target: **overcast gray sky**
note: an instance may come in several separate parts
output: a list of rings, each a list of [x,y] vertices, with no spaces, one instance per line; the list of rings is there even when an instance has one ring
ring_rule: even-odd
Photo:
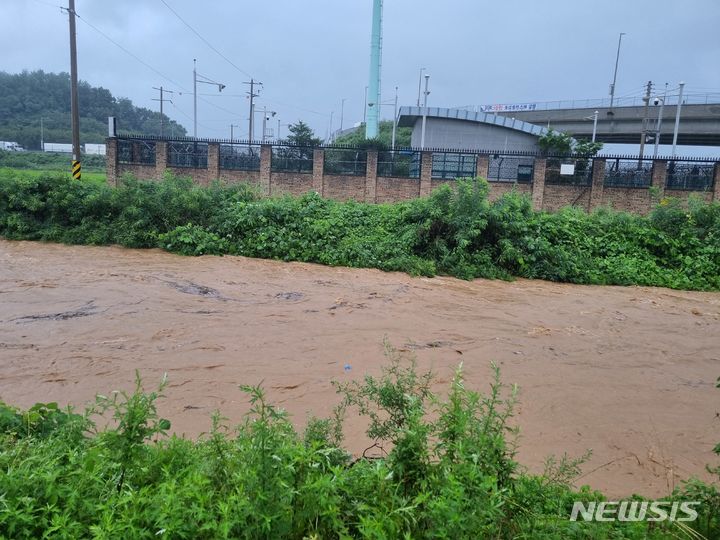
[[[431,76],[429,105],[444,106],[532,102],[606,97],[612,77],[619,32],[624,32],[616,95],[640,95],[648,79],[662,86],[685,80],[687,93],[720,92],[720,0],[601,0],[506,0],[502,2],[463,0],[424,1],[385,0],[382,76],[383,101],[391,103],[398,85],[400,106],[416,102],[419,69],[425,66]],[[200,85],[199,120],[199,136],[229,137],[229,124],[242,124],[241,133],[247,133],[248,102],[244,95],[249,74],[265,83],[257,106],[275,110],[283,124],[303,119],[324,137],[333,110],[335,130],[339,127],[341,99],[345,98],[344,128],[362,120],[364,92],[368,77],[372,0],[277,0],[270,2],[235,0],[164,0],[237,67],[224,60],[180,21],[160,0],[77,0],[79,77],[148,108],[158,108],[152,87],[162,85],[175,91],[192,89],[192,59],[198,58],[198,72],[228,86],[219,96],[212,86]],[[67,0],[0,0],[0,71],[17,72],[24,70],[69,71],[67,15],[59,11]],[[192,95],[185,92],[165,112],[192,131]],[[96,32],[91,24],[168,78],[163,78]],[[383,108],[383,117],[392,118],[391,104]]]

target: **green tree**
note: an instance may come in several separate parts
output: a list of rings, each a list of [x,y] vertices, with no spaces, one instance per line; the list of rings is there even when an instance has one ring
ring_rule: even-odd
[[[301,120],[294,124],[290,124],[288,127],[290,134],[285,140],[291,145],[313,147],[323,144],[320,138],[316,137],[314,131],[306,124]]]
[[[335,142],[339,144],[362,147],[375,146],[390,148],[392,144],[392,133],[393,121],[381,121],[379,125],[378,136],[375,140],[369,140],[365,138],[365,125],[362,124],[352,132],[337,138]],[[396,147],[407,147],[411,146],[411,142],[412,128],[401,127],[396,129]]]

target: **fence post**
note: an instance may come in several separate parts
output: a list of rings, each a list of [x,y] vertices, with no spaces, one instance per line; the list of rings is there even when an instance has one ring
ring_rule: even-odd
[[[606,164],[606,160],[602,158],[592,158],[592,174],[590,190],[589,205],[588,211],[591,212],[602,205],[604,188],[604,184]]]
[[[658,190],[658,195],[661,200],[664,194],[667,178],[667,160],[654,160],[653,163],[652,170],[651,185]],[[652,201],[651,203],[651,209],[652,207]]]
[[[165,141],[157,141],[156,145],[155,176],[157,180],[162,180],[164,176],[165,172],[167,168],[168,154],[168,143]]]
[[[420,186],[419,193],[419,197],[424,197],[429,196],[432,190],[432,152],[423,151],[421,154]]]
[[[271,170],[272,148],[270,145],[262,144],[260,150],[260,166],[259,181],[260,187],[265,195],[268,196],[271,194]]]
[[[116,137],[106,138],[106,180],[108,184],[118,185],[117,170],[117,157],[118,141]]]
[[[712,201],[720,201],[720,162],[716,162],[714,169],[714,180],[713,197]]]
[[[320,196],[324,196],[324,149],[320,148],[315,148],[313,151],[313,161],[312,184],[313,191],[317,192]]]
[[[545,185],[545,177],[547,161],[546,158],[535,158],[534,165],[532,187],[532,199],[533,209],[538,210],[542,210],[543,206],[544,191]]]
[[[377,203],[377,174],[378,152],[376,149],[368,149],[366,156],[365,192],[365,202],[372,203]]]
[[[489,155],[485,154],[477,154],[476,172],[476,176],[481,178],[488,179],[489,169]]]
[[[214,180],[220,179],[220,143],[208,143],[208,152],[207,171],[205,181],[205,185],[209,185]]]

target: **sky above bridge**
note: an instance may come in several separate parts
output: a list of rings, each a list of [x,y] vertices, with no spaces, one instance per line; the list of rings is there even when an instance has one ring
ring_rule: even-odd
[[[662,88],[685,80],[687,93],[720,92],[720,40],[716,39],[720,15],[719,0],[688,0],[683,2],[608,0],[602,2],[513,0],[503,2],[388,0],[384,1],[384,29],[382,77],[383,118],[392,118],[396,85],[401,105],[413,105],[417,101],[419,68],[425,67],[430,75],[429,105],[446,106],[518,103],[607,97],[612,78],[619,32],[624,32],[615,96],[640,96],[649,79]],[[210,85],[199,85],[198,136],[229,137],[231,123],[242,126],[235,131],[247,134],[248,104],[245,82],[252,77],[265,83],[256,104],[278,113],[268,126],[286,132],[285,124],[302,119],[325,137],[333,113],[333,129],[339,129],[343,98],[345,129],[363,119],[364,94],[368,76],[372,0],[282,0],[274,2],[165,0],[77,1],[79,78],[111,90],[115,96],[130,97],[137,105],[158,109],[156,85],[178,92],[165,112],[192,132],[192,60],[197,57],[199,74],[227,85],[222,94]],[[0,69],[11,73],[24,70],[69,71],[67,15],[58,9],[66,0],[0,0]]]

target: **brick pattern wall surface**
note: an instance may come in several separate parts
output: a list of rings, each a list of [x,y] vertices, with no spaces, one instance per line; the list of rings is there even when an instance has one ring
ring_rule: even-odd
[[[605,186],[603,193],[603,199],[602,206],[609,206],[615,209],[627,211],[640,214],[646,214],[651,210],[652,203],[649,190],[640,188],[618,188]]]
[[[287,173],[277,172],[270,175],[270,195],[291,195],[298,196],[313,190],[313,179],[312,174],[304,173]]]
[[[506,193],[513,191],[513,189],[520,193],[531,195],[532,193],[532,185],[525,183],[501,182],[490,182],[489,200],[492,201],[496,200]]]
[[[680,200],[685,204],[690,196],[698,197],[703,200],[707,202],[713,202],[713,191],[698,192],[700,191],[679,190],[665,189],[664,192],[664,196],[669,197],[676,198]]]
[[[247,183],[259,186],[260,184],[260,171],[250,171],[230,169],[219,169],[219,179],[229,184],[243,183]]]
[[[324,196],[333,199],[343,201],[351,199],[360,202],[365,200],[365,177],[330,175],[323,175],[323,190]]]
[[[387,203],[396,202],[418,198],[420,195],[420,179],[414,178],[377,177],[377,203]]]
[[[554,211],[566,206],[576,206],[588,210],[590,202],[590,194],[591,190],[590,186],[567,186],[550,184],[546,184],[545,187],[543,201],[543,210]]]

